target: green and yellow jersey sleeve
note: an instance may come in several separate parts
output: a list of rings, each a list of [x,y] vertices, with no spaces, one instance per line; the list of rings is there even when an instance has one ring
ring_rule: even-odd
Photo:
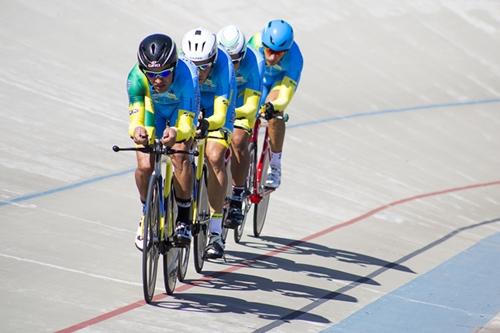
[[[127,89],[129,101],[129,136],[133,137],[135,129],[138,127],[145,127],[151,140],[154,136],[155,121],[154,120],[154,110],[150,93],[148,80],[136,64],[129,73],[127,81]]]

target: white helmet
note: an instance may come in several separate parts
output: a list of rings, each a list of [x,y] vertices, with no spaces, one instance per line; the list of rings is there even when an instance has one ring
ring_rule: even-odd
[[[187,32],[184,36],[182,42],[182,50],[186,58],[194,62],[198,62],[210,60],[213,62],[215,61],[217,54],[217,46],[216,35],[205,28],[200,27]]]
[[[219,43],[229,54],[233,60],[240,60],[244,55],[246,51],[246,40],[244,34],[234,25],[230,25],[221,29],[217,34],[217,38]]]

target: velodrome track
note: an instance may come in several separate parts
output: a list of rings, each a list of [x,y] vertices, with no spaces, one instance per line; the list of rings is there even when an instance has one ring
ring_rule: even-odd
[[[284,1],[268,2],[198,1],[7,1],[2,4],[0,38],[0,115],[0,332],[211,332],[460,332],[500,332],[500,153],[500,3],[495,1]],[[112,144],[128,146],[126,76],[134,62],[137,45],[146,34],[158,31],[169,33],[179,42],[184,32],[201,24],[213,30],[235,22],[249,35],[277,16],[292,22],[305,62],[299,90],[289,108],[290,118],[285,147],[282,188],[273,194],[262,239],[252,238],[250,224],[239,246],[230,239],[227,245],[227,262],[207,263],[205,277],[189,269],[187,284],[180,284],[174,297],[165,296],[162,277],[158,278],[156,306],[143,305],[140,271],[140,255],[132,243],[140,211],[133,179],[134,155],[111,152]]]

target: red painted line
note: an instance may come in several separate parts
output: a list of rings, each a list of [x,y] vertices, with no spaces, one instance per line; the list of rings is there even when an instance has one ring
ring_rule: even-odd
[[[381,211],[413,201],[426,198],[431,197],[478,188],[500,185],[500,180],[475,184],[432,192],[418,195],[398,200],[376,208],[364,214],[339,224],[335,225],[283,246],[252,259],[245,260],[239,263],[217,272],[212,275],[206,275],[191,284],[185,284],[175,289],[175,293],[183,292],[196,287],[197,285],[207,281],[210,281],[222,275],[242,269],[249,266],[253,262],[275,256],[295,246],[330,233],[337,230],[362,221],[372,216]],[[58,331],[55,333],[66,333],[73,332],[109,319],[138,308],[146,304],[145,301],[141,300],[119,308],[82,322]],[[165,293],[154,296],[153,300],[158,301],[168,297]]]

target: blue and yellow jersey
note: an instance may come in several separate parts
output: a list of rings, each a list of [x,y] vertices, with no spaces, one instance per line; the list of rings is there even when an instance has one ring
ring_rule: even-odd
[[[225,50],[219,47],[218,52],[217,59],[206,81],[200,85],[201,106],[205,111],[205,117],[209,122],[209,131],[213,131],[224,128],[232,133],[235,116],[235,106],[236,84],[234,70],[230,57]]]
[[[241,61],[238,70],[235,71],[237,88],[236,107],[235,111],[236,115],[236,119],[241,119],[246,118],[250,120],[254,119],[256,116],[262,91],[262,83],[265,63],[263,56],[252,48],[248,47],[244,57]]]
[[[177,65],[173,74],[173,81],[167,91],[160,93],[155,91],[147,78],[137,64],[132,68],[128,75],[127,86],[129,101],[129,113],[130,117],[129,130],[129,136],[133,136],[135,128],[139,126],[145,127],[148,133],[150,140],[154,139],[155,135],[161,136],[168,122],[170,126],[175,126],[177,129],[177,141],[184,141],[194,136],[199,110],[200,97],[199,90],[197,69],[190,61],[183,58],[179,58]]]
[[[277,100],[273,101],[274,108],[279,111],[283,111],[289,103],[294,94],[299,83],[303,66],[303,59],[302,54],[295,40],[290,48],[279,62],[279,63],[273,66],[265,65],[263,80],[263,92],[261,102],[264,102],[267,95],[271,90],[279,89],[279,96]],[[261,33],[257,33],[251,37],[248,43],[250,46],[254,48],[264,57],[264,50],[262,42]]]

